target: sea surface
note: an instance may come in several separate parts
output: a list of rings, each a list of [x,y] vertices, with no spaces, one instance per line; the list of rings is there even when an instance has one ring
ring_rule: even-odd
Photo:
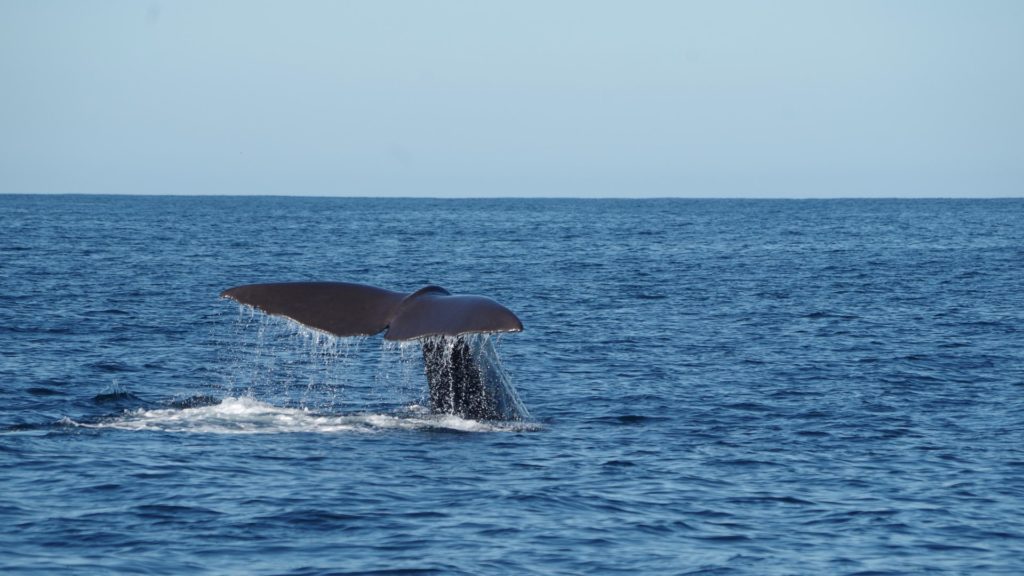
[[[1024,200],[473,200],[216,197],[0,196],[0,573],[7,574],[914,574],[1024,574]],[[504,369],[530,414],[524,421],[480,422],[430,414],[418,344],[386,344],[379,336],[339,340],[217,297],[225,289],[248,282],[344,280],[411,292],[429,283],[496,299],[522,318],[525,332],[492,337]]]

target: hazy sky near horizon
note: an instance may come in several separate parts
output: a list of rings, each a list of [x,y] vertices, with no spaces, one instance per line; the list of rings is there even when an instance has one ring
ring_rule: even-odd
[[[637,1],[389,1],[337,2],[0,0],[0,193],[264,194],[386,196],[784,196],[1024,196],[1024,1]]]

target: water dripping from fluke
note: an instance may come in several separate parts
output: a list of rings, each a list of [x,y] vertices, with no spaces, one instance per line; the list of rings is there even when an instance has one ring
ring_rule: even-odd
[[[524,421],[530,417],[502,366],[490,336],[485,333],[459,337],[437,336],[421,339],[426,374],[428,378],[431,410],[435,413],[461,415],[480,420]]]

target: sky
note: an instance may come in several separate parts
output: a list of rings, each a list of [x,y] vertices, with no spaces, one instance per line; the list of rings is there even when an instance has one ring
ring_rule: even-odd
[[[508,196],[609,197],[987,197],[1024,195],[1024,2],[1017,0],[699,1],[327,1],[323,2],[0,0],[0,193],[207,194],[475,197]]]

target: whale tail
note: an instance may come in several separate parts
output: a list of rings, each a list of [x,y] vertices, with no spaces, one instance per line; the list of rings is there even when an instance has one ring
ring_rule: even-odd
[[[427,286],[409,294],[358,284],[334,282],[299,282],[243,285],[225,290],[220,296],[252,306],[266,313],[289,318],[301,324],[339,336],[373,335],[385,331],[386,340],[411,340],[429,336],[454,336],[477,333],[522,332],[522,323],[511,311],[489,298],[471,295],[453,295],[438,286]]]
[[[303,282],[243,285],[223,291],[221,295],[273,315],[285,317],[304,325],[338,336],[363,336],[384,332],[386,340],[417,340],[421,342],[432,411],[480,420],[522,420],[529,416],[501,367],[488,333],[522,332],[523,324],[511,311],[489,298],[469,295],[453,295],[438,286],[427,286],[410,294],[406,294],[359,284],[331,282]]]

